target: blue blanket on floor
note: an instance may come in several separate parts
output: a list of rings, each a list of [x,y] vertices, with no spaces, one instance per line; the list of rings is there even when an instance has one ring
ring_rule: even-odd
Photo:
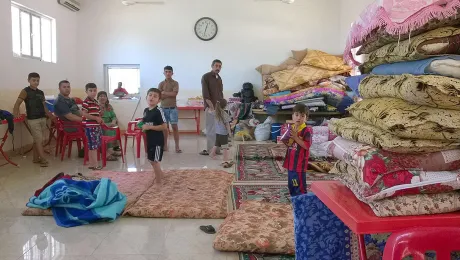
[[[416,75],[435,74],[427,70],[433,61],[440,60],[447,60],[449,59],[460,60],[460,55],[450,55],[448,56],[441,56],[420,60],[414,61],[400,62],[396,63],[379,65],[372,70],[372,74],[381,75],[396,75],[409,74]]]
[[[119,192],[116,184],[109,179],[104,178],[99,181],[76,181],[68,179],[62,179],[57,181],[42,191],[38,197],[31,197],[27,205],[27,207],[45,209],[51,208],[57,225],[64,227],[72,227],[96,222],[107,221],[114,221],[120,216],[126,204],[127,199],[125,195]]]

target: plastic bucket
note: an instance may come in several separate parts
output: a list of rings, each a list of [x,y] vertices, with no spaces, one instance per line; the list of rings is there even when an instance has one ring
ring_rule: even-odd
[[[271,126],[271,140],[277,140],[277,137],[281,135],[281,128],[282,124],[280,123],[272,123]]]

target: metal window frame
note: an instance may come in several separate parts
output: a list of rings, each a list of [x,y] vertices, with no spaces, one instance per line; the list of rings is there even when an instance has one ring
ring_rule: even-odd
[[[105,64],[103,65],[104,69],[104,89],[108,94],[111,97],[113,97],[113,93],[110,93],[109,76],[109,70],[112,69],[135,69],[139,70],[139,83],[140,85],[140,80],[141,68],[140,64]],[[139,86],[138,93],[130,93],[130,95],[132,95],[136,96],[140,95],[140,87],[142,86]]]
[[[20,57],[25,58],[39,60],[45,62],[53,63],[53,57],[51,57],[51,61],[43,61],[43,38],[42,23],[42,19],[47,19],[50,23],[50,32],[51,56],[53,56],[53,48],[57,48],[53,44],[53,37],[55,33],[53,30],[53,22],[55,22],[55,19],[37,12],[30,9],[22,5],[12,1],[11,5],[19,10],[19,24],[20,46],[20,54],[19,52]],[[22,46],[23,42],[22,31],[22,26],[21,13],[26,13],[29,17],[30,39],[30,55],[23,54],[23,50]],[[40,52],[39,57],[33,55],[33,36],[32,17],[39,18],[40,42]]]

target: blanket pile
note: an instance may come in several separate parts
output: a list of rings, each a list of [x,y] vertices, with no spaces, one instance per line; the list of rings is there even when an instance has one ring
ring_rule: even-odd
[[[32,196],[27,204],[27,207],[43,209],[47,209],[51,208],[56,222],[59,226],[66,227],[71,227],[103,221],[114,221],[120,216],[126,204],[126,196],[119,192],[116,184],[106,177],[100,180],[88,181],[77,181],[65,178],[57,180],[53,183],[45,188],[38,196]]]

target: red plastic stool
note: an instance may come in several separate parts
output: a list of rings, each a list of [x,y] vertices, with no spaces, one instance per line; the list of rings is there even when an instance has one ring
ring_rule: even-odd
[[[414,260],[424,260],[426,251],[436,251],[436,259],[441,260],[451,260],[451,252],[456,251],[460,251],[460,228],[442,227],[438,227],[436,228],[418,228],[392,233],[387,242],[384,251],[383,260],[400,260],[408,256],[412,256]]]

